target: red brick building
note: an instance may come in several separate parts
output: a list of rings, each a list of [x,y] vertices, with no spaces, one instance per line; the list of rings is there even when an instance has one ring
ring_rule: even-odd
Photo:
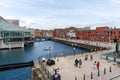
[[[94,30],[88,30],[78,29],[74,27],[67,28],[63,29],[55,29],[53,35],[54,33],[53,37],[58,37],[59,39],[61,35],[65,37],[63,38],[66,38],[67,32],[71,31],[72,29],[76,34],[76,39],[89,40],[95,41],[99,41],[112,42],[116,39],[120,42],[120,29],[113,28],[115,29],[109,28],[109,26],[105,26],[103,27],[98,27]]]
[[[63,29],[54,29],[53,33],[53,37],[58,38],[65,38],[65,30]]]

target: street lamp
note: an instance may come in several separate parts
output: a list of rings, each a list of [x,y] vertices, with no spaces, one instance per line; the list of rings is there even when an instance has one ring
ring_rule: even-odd
[[[48,51],[48,57],[50,60],[51,56],[51,46],[47,46],[46,50]]]
[[[78,45],[76,43],[72,44],[74,43],[71,44],[73,48],[73,53],[75,57],[75,49],[77,48],[74,48]]]
[[[75,55],[75,50],[76,48],[74,46],[73,51],[74,57]]]

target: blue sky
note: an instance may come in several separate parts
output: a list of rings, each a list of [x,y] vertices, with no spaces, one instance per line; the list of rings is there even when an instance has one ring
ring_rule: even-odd
[[[33,28],[46,29],[62,28],[72,26],[82,27],[87,26],[102,26],[107,25],[112,27],[114,26],[119,27],[120,23],[120,0],[3,0],[0,4],[0,15],[4,17],[4,18],[15,19],[19,19],[20,21],[21,26],[25,26]]]

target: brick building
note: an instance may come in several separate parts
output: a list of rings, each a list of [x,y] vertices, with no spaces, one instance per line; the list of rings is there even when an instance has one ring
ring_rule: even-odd
[[[53,35],[53,37],[57,37],[60,38],[61,34],[63,36],[64,34],[64,38],[67,38],[67,34],[69,31],[73,31],[74,32],[76,36],[75,35],[76,39],[87,40],[98,41],[111,42],[115,42],[113,41],[118,40],[120,43],[120,29],[113,28],[115,29],[109,28],[109,26],[104,26],[102,27],[98,27],[94,30],[88,29],[81,29],[83,28],[79,29],[78,29],[74,27],[67,28],[60,30],[62,29],[55,29]]]
[[[53,37],[60,38],[65,38],[65,30],[63,29],[54,29],[53,33]]]

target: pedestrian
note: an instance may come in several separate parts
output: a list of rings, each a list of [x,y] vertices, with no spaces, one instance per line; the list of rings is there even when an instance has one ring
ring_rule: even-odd
[[[93,64],[93,69],[96,69],[96,60]]]
[[[90,56],[90,59],[92,62],[93,58],[92,53]]]
[[[96,66],[99,71],[100,64],[99,60],[96,65]]]
[[[75,66],[78,67],[78,59],[75,59]]]
[[[85,61],[88,60],[88,54],[86,54],[85,57]]]
[[[80,58],[78,62],[79,62],[79,68],[80,68],[82,64],[82,60]]]

